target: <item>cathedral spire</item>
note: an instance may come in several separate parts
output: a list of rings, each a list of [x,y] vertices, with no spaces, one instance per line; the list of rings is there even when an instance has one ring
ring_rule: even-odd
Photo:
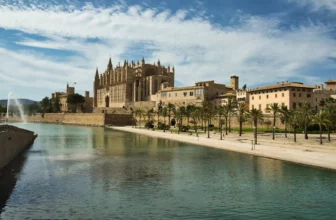
[[[107,71],[111,71],[112,69],[112,63],[111,58],[110,56],[109,62],[107,66]]]
[[[158,63],[157,61],[158,66],[160,66],[160,59],[158,59]]]
[[[97,68],[96,66],[96,69],[95,78],[99,78],[98,66]]]
[[[142,60],[142,64],[145,64],[145,60],[143,56]]]

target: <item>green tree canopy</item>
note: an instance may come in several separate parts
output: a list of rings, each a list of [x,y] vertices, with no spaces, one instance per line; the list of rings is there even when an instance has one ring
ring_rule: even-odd
[[[81,95],[77,93],[75,94],[69,94],[67,97],[67,103],[70,104],[74,104],[76,105],[85,103],[85,99],[84,96]]]

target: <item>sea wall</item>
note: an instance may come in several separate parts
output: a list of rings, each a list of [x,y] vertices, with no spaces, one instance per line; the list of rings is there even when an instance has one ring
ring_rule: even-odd
[[[67,124],[76,125],[91,126],[117,125],[119,126],[132,125],[132,118],[131,114],[117,114],[95,113],[47,113],[43,115],[43,116],[39,114],[34,116],[26,116],[26,121],[30,123],[44,123]],[[14,116],[15,117],[9,117],[9,122],[18,122],[22,120],[18,117]]]
[[[4,125],[0,125],[0,170],[1,170],[9,163],[19,154],[25,149],[32,144],[35,138],[35,136],[33,132],[15,127],[14,126]]]

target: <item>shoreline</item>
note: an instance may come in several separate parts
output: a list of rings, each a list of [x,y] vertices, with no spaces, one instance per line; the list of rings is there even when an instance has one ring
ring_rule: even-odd
[[[147,130],[143,129],[128,127],[106,126],[106,128],[122,131],[145,135],[158,138],[168,139],[176,141],[208,147],[216,148],[229,151],[241,153],[273,159],[314,167],[327,169],[336,171],[336,151],[327,152],[319,151],[314,151],[297,148],[283,147],[276,146],[269,144],[259,144],[255,146],[256,150],[251,150],[251,143],[245,143],[241,141],[233,140],[228,140],[226,137],[222,140],[213,138],[209,138],[201,136],[200,137],[192,136],[184,134],[177,134],[168,132]]]

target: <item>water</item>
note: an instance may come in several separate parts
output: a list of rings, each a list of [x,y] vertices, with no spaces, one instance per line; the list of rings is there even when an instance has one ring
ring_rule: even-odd
[[[15,103],[15,105],[18,109],[20,114],[21,121],[24,123],[27,123],[26,120],[24,113],[23,106],[13,93],[14,92],[10,92],[8,93],[7,106],[7,112],[6,117],[8,122],[9,115],[9,111],[11,106]],[[11,100],[15,102],[14,103],[12,103]]]
[[[289,163],[210,148],[143,136],[101,128],[93,128],[43,124],[22,124],[18,126],[31,129],[39,134],[34,144],[26,154],[15,162],[0,178],[0,202],[1,218],[8,219],[172,219],[336,219],[336,172],[293,164]]]

